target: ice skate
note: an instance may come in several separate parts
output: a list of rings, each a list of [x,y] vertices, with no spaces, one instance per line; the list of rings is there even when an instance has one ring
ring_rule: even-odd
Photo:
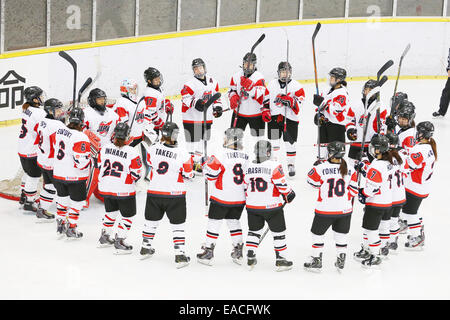
[[[24,205],[25,201],[26,203],[26,196],[24,191],[22,188],[21,193],[19,200],[19,203],[21,206]]]
[[[361,261],[362,266],[367,268],[371,268],[377,266],[378,266],[381,264],[382,260],[378,255],[371,254],[369,253],[368,257],[365,259]]]
[[[359,262],[360,262],[366,259],[370,256],[370,252],[363,246],[361,246],[361,250],[357,252],[354,253],[354,259]]]
[[[422,236],[422,235],[415,237],[408,235],[407,240],[407,241],[405,244],[405,249],[409,250],[418,251],[423,250],[424,240]]]
[[[308,271],[315,272],[321,272],[322,268],[322,253],[320,253],[318,257],[311,256],[309,261],[305,262],[304,265],[304,269]]]
[[[23,206],[24,213],[33,213],[38,211],[37,203],[33,201],[30,201],[26,200]]]
[[[175,255],[175,261],[177,270],[178,269],[182,268],[188,265],[190,261],[190,257],[186,256],[184,252],[178,253],[180,254]]]
[[[38,222],[53,222],[55,218],[55,217],[53,214],[42,208],[38,208],[36,212],[36,216],[38,219],[37,223]]]
[[[436,119],[442,118],[445,116],[443,115],[438,111],[432,113],[432,117]]]
[[[288,260],[284,257],[277,251],[276,254],[276,264],[275,264],[277,273],[278,272],[285,271],[292,269],[293,263],[293,262]]]
[[[114,240],[115,254],[120,255],[129,254],[133,253],[132,252],[133,247],[125,242],[125,238],[119,238],[117,234],[116,235]]]
[[[344,253],[340,253],[337,257],[337,259],[334,265],[336,265],[335,266],[339,272],[342,272],[344,268],[345,264],[346,254]]]
[[[110,234],[107,233],[105,229],[102,229],[101,231],[101,235],[99,239],[99,243],[98,248],[103,248],[110,247],[115,244],[113,238],[112,240]]]
[[[405,220],[403,220],[399,218],[398,222],[399,226],[399,233],[402,234],[406,234],[406,232],[408,228],[407,221]]]
[[[233,246],[233,250],[231,253],[231,257],[233,261],[234,262],[239,265],[242,265],[243,255],[243,243],[240,243],[235,246]]]
[[[142,245],[140,252],[140,259],[143,260],[149,258],[153,256],[155,252],[155,249],[152,248],[147,239],[144,239]]]
[[[396,254],[398,253],[397,248],[398,250],[398,237],[395,237],[395,240],[393,242],[389,242],[387,246],[388,246],[389,250],[390,253],[392,254]]]
[[[296,173],[295,170],[295,166],[293,164],[289,164],[288,167],[288,171],[289,177],[294,177]]]
[[[69,225],[66,231],[66,237],[69,239],[78,239],[83,237],[83,233],[77,230],[77,225]]]
[[[389,253],[389,248],[387,243],[384,247],[380,248],[380,259],[381,257],[384,261],[384,259],[388,259]]]
[[[214,251],[215,245],[213,244],[212,243],[210,248],[206,247],[205,245],[200,248],[204,251],[201,253],[197,254],[197,261],[202,264],[211,266],[213,262],[214,258]]]
[[[58,218],[56,219],[57,227],[57,238],[60,239],[64,237],[66,233],[67,229],[67,221],[64,220],[66,219]]]
[[[247,255],[247,265],[249,270],[251,271],[256,266],[257,262],[256,256],[253,250],[248,250]]]

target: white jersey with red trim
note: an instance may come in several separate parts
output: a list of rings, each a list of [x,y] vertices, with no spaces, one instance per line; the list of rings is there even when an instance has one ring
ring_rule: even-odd
[[[40,121],[45,118],[46,114],[44,110],[37,107],[33,107],[29,106],[27,109],[22,111],[22,124],[19,136],[18,147],[18,152],[19,156],[27,158],[37,157],[37,147],[39,142],[37,132],[38,126]]]
[[[130,139],[135,140],[142,138],[145,127],[145,117],[144,113],[145,109],[145,104],[136,105],[138,104],[127,97],[122,96],[122,97],[118,99],[114,105],[113,104],[112,110],[118,114],[119,118],[119,122],[126,122],[131,126]],[[134,121],[131,125],[131,120],[132,122],[134,116]]]
[[[182,99],[182,118],[184,123],[203,123],[203,113],[195,109],[195,105],[198,100],[208,101],[215,93],[219,92],[219,86],[216,80],[209,76],[205,76],[205,82],[194,77],[188,80],[184,85],[181,91]],[[214,102],[214,104],[207,109],[207,123],[213,123],[213,106],[222,106],[221,100],[219,99]]]
[[[393,178],[395,170],[394,166],[386,160],[382,160],[374,159],[368,168],[366,176],[366,182],[365,186],[362,191],[366,197],[366,206],[369,206],[383,208],[390,208],[392,204],[392,188]]]
[[[111,138],[113,134],[116,125],[119,121],[119,116],[111,109],[107,108],[103,114],[103,115],[92,107],[88,107],[84,109],[85,120],[84,118],[84,128],[89,130],[97,136],[100,140],[100,147],[111,143]]]
[[[153,196],[172,197],[184,196],[186,193],[186,189],[184,179],[187,178],[189,179],[193,177],[193,163],[192,156],[188,154],[185,150],[177,146],[169,146],[160,142],[158,142],[150,147],[150,149],[147,155],[147,160],[151,167],[150,180],[147,193]]]
[[[392,184],[392,206],[402,206],[405,202],[406,199],[405,194],[405,180],[407,177],[410,170],[407,160],[408,155],[406,150],[401,149],[397,151],[402,160],[402,164],[399,164],[395,158],[393,159],[394,163],[394,172]]]
[[[311,169],[308,174],[307,182],[319,191],[315,212],[316,214],[325,215],[342,215],[351,214],[353,209],[352,198],[358,194],[357,174],[353,169],[353,173],[350,169],[344,177],[343,177],[339,170],[341,164],[332,163],[328,161],[324,161]]]
[[[90,144],[88,137],[82,132],[73,129],[65,128],[61,128],[56,131],[55,142],[56,147],[55,150],[55,157],[53,173],[53,177],[58,180],[71,181],[87,180],[89,175],[90,167],[91,163]]]
[[[208,180],[211,181],[210,186],[211,193],[210,197],[210,201],[218,203],[225,206],[241,206],[245,204],[245,193],[244,174],[249,161],[249,156],[243,151],[223,147],[220,151],[212,153],[204,167],[204,172]]]
[[[248,92],[241,87],[241,79],[244,75],[242,70],[232,76],[230,83],[229,98],[237,93],[240,97],[239,116],[246,117],[256,117],[261,115],[262,111],[262,106],[264,99],[264,95],[258,94],[257,87],[265,87],[265,83],[264,76],[259,71],[255,71],[249,78],[253,84],[253,88]],[[233,112],[237,112],[237,108],[236,110]]]
[[[418,197],[425,198],[429,195],[431,187],[431,180],[433,173],[434,165],[436,158],[431,145],[419,143],[410,149],[409,155],[407,159],[408,164],[411,170],[410,174],[406,180],[406,191]]]
[[[324,98],[322,105],[323,110],[322,112],[324,115],[330,122],[341,125],[347,125],[347,114],[349,106],[349,97],[347,89],[345,86],[340,86],[342,87],[329,91],[328,93]]]
[[[287,84],[287,91],[283,82],[283,86],[278,79],[272,79],[268,84],[267,88],[269,93],[270,104],[270,112],[272,116],[277,115],[285,115],[290,120],[298,122],[298,115],[300,108],[301,104],[305,98],[305,94],[304,90],[298,81],[292,80]],[[293,97],[294,104],[294,108],[285,107],[281,102],[279,96],[286,95]]]
[[[356,128],[357,132],[357,140],[350,145],[354,146],[361,147],[361,141],[363,136],[365,117],[365,106],[363,101],[359,100],[357,104],[352,104],[349,108],[347,114],[347,119],[346,130],[352,128]],[[384,133],[386,132],[386,123],[387,109],[384,105],[380,105],[380,115],[381,127],[378,132],[378,124],[375,107],[378,102],[374,101],[367,107],[370,112],[370,116],[367,121],[368,125],[366,134],[365,139],[365,147],[368,147],[372,138],[377,132]]]
[[[42,168],[46,170],[53,170],[53,166],[55,155],[56,133],[58,129],[65,129],[66,127],[62,121],[46,118],[45,118],[39,122],[38,129],[37,128],[39,141],[38,145],[37,164]]]
[[[396,130],[399,140],[399,145],[403,148],[409,152],[412,147],[416,144],[415,137],[415,128],[409,128],[403,129],[398,126],[397,125]]]
[[[291,191],[291,187],[287,183],[281,164],[279,162],[272,160],[267,160],[261,163],[251,162],[250,161],[245,172],[244,180],[246,189],[246,206],[247,210],[258,211],[262,211],[271,210],[282,207],[283,201],[281,194],[287,194]]]
[[[146,120],[155,127],[161,127],[165,120],[166,116],[165,107],[164,102],[165,104],[165,97],[162,91],[155,89],[151,87],[147,86],[145,89],[143,96],[138,103],[139,109],[140,111],[143,104],[144,108],[144,115]]]
[[[127,145],[119,148],[112,143],[103,147],[97,159],[99,168],[100,169],[98,187],[100,193],[104,196],[121,197],[132,196],[136,194],[136,188],[135,183],[141,176],[141,172],[142,164],[141,159],[136,149]]]

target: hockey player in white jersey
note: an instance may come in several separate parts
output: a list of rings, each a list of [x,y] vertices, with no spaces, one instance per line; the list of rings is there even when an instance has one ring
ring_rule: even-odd
[[[125,242],[127,234],[131,227],[133,219],[136,214],[136,188],[135,183],[141,177],[142,161],[136,149],[126,144],[129,138],[129,126],[125,123],[118,123],[114,131],[114,142],[103,147],[98,158],[98,166],[100,170],[99,179],[99,192],[104,198],[104,203],[106,212],[103,218],[103,226],[99,240],[101,246],[107,246],[114,245],[117,254],[132,252],[132,246]],[[112,231],[117,218],[117,232],[113,238]]]
[[[194,155],[194,170],[198,172],[202,171],[203,139],[209,141],[211,134],[211,127],[213,123],[213,118],[219,118],[222,114],[222,103],[219,99],[213,103],[212,107],[206,110],[206,125],[204,122],[204,105],[215,93],[219,92],[219,86],[216,80],[207,74],[205,62],[201,58],[197,58],[192,61],[193,76],[184,85],[181,91],[182,99],[182,116],[186,142],[189,153]]]
[[[353,198],[358,194],[357,177],[356,172],[348,169],[346,162],[343,158],[345,154],[345,145],[341,142],[336,141],[327,144],[328,160],[316,165],[309,171],[307,182],[315,188],[320,190],[315,210],[315,214],[311,229],[312,237],[312,252],[311,259],[304,263],[304,269],[311,271],[320,271],[322,268],[322,258],[325,234],[331,226],[333,230],[337,253],[337,258],[334,266],[340,271],[344,268],[346,257],[348,234],[350,228],[351,216],[353,209]]]
[[[55,143],[56,147],[55,152],[56,153],[53,172],[54,184],[57,191],[57,234],[60,236],[65,234],[69,238],[81,238],[84,234],[77,229],[77,223],[81,209],[82,209],[87,196],[86,181],[88,180],[90,168],[92,164],[91,159],[90,143],[88,137],[82,131],[84,120],[84,113],[81,108],[75,107],[70,110],[67,128],[61,128],[56,131]]]
[[[324,97],[316,94],[314,94],[313,104],[317,106],[322,111],[315,114],[314,122],[317,125],[320,120],[320,143],[328,143],[334,141],[338,141],[345,142],[345,135],[346,116],[349,105],[349,97],[347,89],[346,77],[347,73],[343,68],[336,67],[331,70],[329,74],[330,78],[329,80],[330,90]],[[322,158],[327,159],[326,151],[327,153],[326,147],[321,147],[320,153]]]
[[[224,138],[223,148],[218,151],[211,154],[204,166],[205,175],[210,182],[211,193],[205,244],[201,247],[204,252],[197,254],[197,258],[200,263],[211,265],[214,257],[214,251],[219,234],[220,229],[223,219],[227,222],[233,246],[231,256],[234,262],[238,264],[242,264],[243,239],[240,218],[245,205],[245,196],[244,173],[247,166],[249,157],[243,150],[243,146],[242,142],[244,133],[240,128],[229,128],[225,131]]]
[[[273,146],[274,156],[280,159],[278,155],[280,148],[280,142],[282,136],[285,143],[286,155],[289,176],[295,176],[296,145],[298,134],[298,127],[299,123],[298,114],[302,103],[305,97],[305,92],[301,85],[296,81],[292,81],[291,77],[292,73],[292,68],[289,62],[280,62],[278,66],[278,78],[270,81],[267,88],[269,93],[264,104],[263,115],[263,119],[272,118],[268,124],[268,138],[271,142]]]
[[[385,122],[386,122],[387,110],[385,106],[381,105],[377,102],[378,93],[374,95],[367,101],[367,97],[371,90],[377,87],[377,81],[370,79],[364,85],[362,91],[362,99],[353,102],[349,108],[347,114],[347,120],[346,131],[347,137],[352,143],[350,147],[348,156],[353,161],[350,161],[350,167],[353,168],[357,160],[360,160],[360,153],[362,152],[369,157],[369,161],[372,161],[372,156],[368,152],[368,147],[372,137],[378,133],[385,133],[386,129]],[[367,122],[367,129],[363,148],[361,145],[361,141],[363,137],[364,130],[365,116],[368,117]],[[377,117],[377,111],[378,105],[380,109],[379,114],[379,124]],[[364,109],[367,102],[367,110]]]
[[[406,202],[403,207],[402,210],[408,226],[408,236],[405,245],[406,249],[411,249],[420,248],[424,246],[425,235],[424,230],[423,211],[419,213],[420,206],[423,200],[428,197],[431,190],[432,177],[434,172],[434,166],[437,159],[437,148],[435,140],[432,137],[434,133],[434,126],[430,121],[419,122],[416,128],[416,134],[415,139],[417,143],[410,149],[407,161],[411,171],[405,182],[406,198]]]
[[[36,86],[31,86],[24,90],[25,103],[22,107],[22,124],[20,129],[18,145],[18,153],[24,174],[22,178],[21,193],[19,203],[22,204],[25,211],[37,212],[37,206],[36,199],[37,193],[37,188],[41,174],[41,170],[37,164],[37,157],[38,147],[37,130],[39,122],[46,117],[46,112],[39,107],[43,105],[45,98],[45,94],[43,90]]]
[[[189,264],[190,259],[185,252],[186,193],[185,179],[191,179],[193,176],[193,161],[191,156],[184,150],[179,147],[177,142],[177,138],[179,130],[177,125],[172,122],[166,122],[161,131],[162,136],[161,141],[150,146],[148,152],[148,160],[152,168],[150,174],[150,181],[148,185],[147,197],[145,209],[145,219],[144,228],[142,234],[143,240],[140,254],[143,259],[152,256],[155,251],[152,247],[152,242],[155,236],[157,228],[165,213],[169,219],[173,233],[173,241],[175,252],[175,259],[176,267],[180,268]]]
[[[265,124],[262,117],[262,107],[265,95],[259,93],[259,87],[265,87],[265,83],[264,76],[257,69],[257,59],[255,53],[247,53],[243,59],[242,70],[234,74],[231,79],[229,92],[228,94],[230,107],[233,111],[231,122],[231,127],[238,127],[245,131],[248,124],[250,128],[251,135],[255,137],[260,137],[264,136]],[[270,121],[270,116],[266,120]]]
[[[46,113],[46,117],[40,121],[37,129],[39,142],[38,147],[37,163],[41,170],[43,178],[44,185],[40,193],[39,206],[36,213],[37,218],[43,220],[53,221],[54,215],[48,211],[52,203],[56,193],[56,190],[53,184],[53,165],[55,158],[55,154],[56,132],[62,128],[66,128],[64,121],[65,114],[62,102],[57,99],[52,98],[45,101],[44,105],[44,109]]]
[[[260,243],[266,221],[273,237],[277,271],[282,271],[292,269],[293,262],[286,259],[286,227],[283,209],[284,205],[283,202],[288,203],[292,202],[295,197],[295,193],[287,183],[282,167],[280,163],[272,159],[272,148],[270,142],[266,140],[260,140],[255,145],[254,151],[256,159],[249,163],[244,175],[244,179],[246,190],[246,208],[248,215],[248,225],[249,229],[246,242],[247,254],[247,265],[251,270],[256,264],[256,250]]]
[[[396,128],[396,132],[399,138],[399,145],[407,151],[409,151],[415,144],[415,124],[414,120],[415,116],[415,107],[413,103],[409,101],[405,100],[399,107],[397,114],[397,122],[398,126]]]

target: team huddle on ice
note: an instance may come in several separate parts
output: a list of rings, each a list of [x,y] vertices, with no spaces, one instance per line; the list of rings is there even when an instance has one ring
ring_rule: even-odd
[[[229,109],[223,109],[217,81],[208,75],[203,59],[194,59],[192,63],[193,76],[181,88],[182,104],[181,111],[186,149],[178,144],[179,127],[172,119],[174,107],[162,90],[163,77],[158,70],[150,67],[144,73],[146,87],[141,96],[137,96],[138,82],[128,79],[123,81],[120,88],[121,96],[113,106],[106,106],[107,94],[99,88],[89,91],[88,107],[73,106],[67,111],[57,98],[45,100],[43,90],[35,86],[26,88],[19,142],[19,156],[24,172],[20,202],[24,210],[34,212],[40,221],[56,221],[58,236],[76,239],[83,236],[77,225],[80,212],[88,206],[92,193],[104,202],[105,211],[99,238],[99,246],[113,246],[117,253],[132,253],[132,246],[125,240],[137,211],[136,184],[140,178],[146,181],[147,194],[140,257],[144,259],[156,254],[152,244],[160,222],[166,214],[172,228],[176,267],[180,268],[191,262],[185,251],[186,193],[190,191],[186,182],[199,175],[207,179],[206,192],[209,204],[206,239],[197,258],[200,263],[211,265],[222,221],[228,225],[233,245],[231,259],[241,265],[245,255],[249,269],[255,267],[257,249],[269,229],[273,235],[277,271],[290,270],[294,262],[287,259],[286,228],[283,208],[296,197],[284,173],[280,148],[282,138],[285,145],[288,176],[293,178],[296,173],[295,162],[299,120],[297,116],[306,94],[299,82],[291,79],[292,69],[289,62],[279,62],[278,77],[266,84],[263,75],[256,69],[256,55],[251,52],[244,56],[241,70],[231,77],[228,95]],[[312,258],[303,264],[305,269],[314,271],[321,270],[325,232],[331,227],[334,233],[337,251],[336,268],[342,270],[346,261],[347,240],[355,198],[364,204],[362,248],[353,257],[367,267],[380,264],[383,258],[398,248],[398,234],[407,230],[406,249],[423,248],[425,235],[419,208],[422,200],[428,196],[434,163],[437,159],[436,144],[432,137],[434,130],[432,123],[427,121],[414,125],[415,108],[404,93],[398,92],[391,98],[391,111],[380,103],[380,83],[375,80],[366,81],[362,91],[362,99],[349,99],[344,68],[333,68],[330,72],[330,91],[323,95],[315,94],[313,103],[318,107],[314,121],[319,127],[320,146],[318,158],[307,175],[308,183],[319,190],[312,228]],[[230,110],[232,114],[229,128],[224,132],[222,149],[207,154],[207,146],[213,122]],[[253,154],[246,154],[243,145],[244,133],[248,124],[254,143]],[[244,207],[247,211],[248,229],[245,245],[240,220]],[[54,201],[56,205],[56,217],[48,210]],[[43,186],[38,197],[36,192],[42,175]],[[348,165],[344,158],[349,143]]]

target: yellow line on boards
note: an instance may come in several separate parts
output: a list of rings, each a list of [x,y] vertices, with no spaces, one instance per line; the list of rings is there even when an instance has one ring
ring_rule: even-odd
[[[110,40],[94,42],[90,42],[51,47],[17,51],[13,51],[1,54],[0,59],[5,59],[33,55],[64,51],[101,47],[141,42],[177,38],[226,32],[242,30],[265,28],[307,25],[313,25],[319,22],[323,24],[366,23],[389,22],[450,22],[450,17],[446,18],[442,17],[385,17],[383,18],[358,18],[336,19],[308,20],[301,20],[277,22],[256,23],[250,24],[221,27],[168,33]]]
[[[429,75],[421,76],[413,76],[405,75],[398,78],[404,80],[446,80],[449,76],[433,76]],[[6,127],[21,124],[21,119],[14,119],[12,120],[6,120],[0,121],[0,127]],[[347,77],[345,81],[364,81],[374,77],[362,76],[358,77]],[[315,79],[309,79],[305,80],[296,80],[300,83],[307,84],[314,83]],[[172,96],[167,96],[168,99],[173,100],[180,100],[182,95],[174,95]],[[223,94],[228,92],[228,88],[221,88],[220,91]],[[329,80],[326,78],[321,78],[317,80],[320,82],[325,82]],[[397,78],[392,75],[391,79]]]

